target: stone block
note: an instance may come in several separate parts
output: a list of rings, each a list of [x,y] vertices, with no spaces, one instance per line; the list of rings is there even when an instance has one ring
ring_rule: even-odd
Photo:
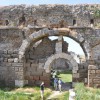
[[[40,72],[44,72],[44,69],[42,68],[37,68],[37,71]]]
[[[23,87],[24,85],[24,80],[15,80],[15,86],[18,87]]]
[[[96,73],[95,76],[96,78],[100,78],[100,73]]]
[[[74,67],[73,65],[73,70],[78,70],[78,66],[76,66]]]
[[[30,75],[30,72],[26,71],[25,74],[26,75]]]
[[[25,80],[29,80],[30,78],[30,76],[24,76]]]
[[[45,73],[44,71],[43,76],[50,76],[50,73]]]
[[[23,63],[12,63],[12,66],[19,67],[23,67]]]
[[[29,79],[27,80],[34,80],[34,77],[33,76],[29,76]]]
[[[77,70],[72,70],[73,73],[77,73]]]
[[[24,62],[22,58],[21,60],[19,56],[19,63],[23,63]]]
[[[35,80],[39,80],[39,76],[33,76],[34,81]]]
[[[29,63],[25,63],[25,67],[30,67],[32,65]]]
[[[39,64],[31,64],[31,67],[37,69],[38,65]]]
[[[28,80],[28,85],[33,86],[35,85],[36,87],[35,82],[35,80]]]
[[[15,70],[16,72],[20,70],[19,69],[18,67],[15,67]]]
[[[95,73],[95,70],[90,70],[87,72],[91,73]]]
[[[84,39],[85,38],[81,37],[79,39],[80,42],[84,41]]]
[[[12,56],[7,54],[6,56],[7,58],[11,58]]]
[[[73,73],[73,78],[79,78],[79,73],[75,73],[74,75]]]
[[[73,82],[84,82],[84,78],[73,78]]]
[[[91,79],[89,79],[89,83],[93,83],[93,80]]]
[[[40,80],[44,81],[49,80],[50,80],[50,77],[46,76],[40,76]]]
[[[16,74],[14,75],[18,76],[23,75],[23,72],[18,72],[20,71],[14,73]]]
[[[18,54],[11,54],[11,55],[13,58],[17,58],[18,56]]]
[[[43,82],[40,80],[36,81],[35,82],[35,86],[41,86],[39,85]]]
[[[32,76],[36,75],[37,76],[41,76],[42,74],[41,70],[40,72],[35,71],[31,73]]]
[[[100,70],[96,70],[96,73],[100,74]]]
[[[28,80],[24,80],[24,85],[27,85],[28,84]]]
[[[93,79],[93,83],[95,83],[100,84],[100,79]]]
[[[80,73],[87,73],[89,71],[85,69],[81,69],[77,71]]]
[[[39,63],[45,63],[46,59],[39,59]]]
[[[8,59],[7,58],[3,58],[5,59],[2,61],[7,62],[8,62]]]
[[[89,78],[95,78],[96,77],[95,73],[93,74],[89,74]]]
[[[50,81],[48,80],[49,81],[45,80],[44,83],[46,87],[50,86]]]
[[[13,50],[8,50],[8,54],[13,54]]]
[[[18,54],[19,51],[17,50],[13,50],[14,55],[15,54]]]
[[[88,83],[88,79],[86,78],[84,78],[84,82],[87,83]]]
[[[74,59],[71,59],[70,62],[73,66],[73,68],[76,67],[78,68],[78,65]]]
[[[8,50],[4,50],[3,53],[6,54],[8,53]]]
[[[85,78],[89,75],[86,73],[80,73],[79,76],[81,78]]]
[[[31,67],[33,68],[28,68],[30,72],[36,72],[37,70],[37,68],[35,67]]]
[[[12,63],[6,63],[7,68],[8,67],[11,67]]]
[[[93,65],[89,65],[88,68],[89,69],[97,69],[97,66]]]
[[[15,69],[15,67],[11,67],[13,66],[9,67],[9,71],[14,71]]]
[[[18,58],[14,58],[14,62],[18,62]]]
[[[0,58],[0,62],[3,62],[4,58]]]
[[[45,71],[46,73],[50,73],[50,69],[48,68],[46,68]]]
[[[2,50],[0,50],[0,54],[3,54],[5,52]]]
[[[93,83],[89,83],[88,86],[90,87],[94,87],[94,84]]]
[[[34,76],[32,75],[37,75],[39,74],[35,71],[37,70],[33,70],[32,72],[32,70],[28,73],[30,73],[30,75]]]
[[[41,69],[42,68],[43,70],[44,66],[44,63],[39,63],[39,68]]]
[[[19,71],[22,72],[23,72],[23,67],[19,67]]]

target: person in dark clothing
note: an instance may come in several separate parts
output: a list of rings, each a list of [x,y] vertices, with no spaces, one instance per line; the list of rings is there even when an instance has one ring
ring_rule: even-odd
[[[43,100],[44,90],[44,82],[42,82],[40,86],[41,97],[42,99]]]

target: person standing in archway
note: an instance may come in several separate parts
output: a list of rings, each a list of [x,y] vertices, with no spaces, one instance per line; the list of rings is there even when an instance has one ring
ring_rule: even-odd
[[[58,82],[57,78],[54,78],[54,87],[56,91],[58,87]]]
[[[58,88],[61,93],[62,83],[61,79],[58,79]]]

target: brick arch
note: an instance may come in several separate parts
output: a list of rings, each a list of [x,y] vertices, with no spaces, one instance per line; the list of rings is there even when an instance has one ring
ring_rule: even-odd
[[[78,65],[76,61],[75,61],[71,55],[64,53],[58,53],[60,54],[55,54],[49,57],[45,63],[44,68],[47,74],[48,73],[50,72],[50,65],[55,59],[62,58],[68,60],[71,65],[72,65],[73,69],[71,70],[76,70],[74,69],[78,70]]]
[[[37,32],[32,33],[31,35],[27,36],[25,40],[22,41],[22,44],[19,50],[19,59],[22,59],[24,56],[25,52],[30,45],[30,43],[33,43],[31,42],[37,41],[43,38],[43,37],[50,36],[57,36],[61,35],[66,36],[71,38],[77,42],[79,43],[82,48],[84,52],[86,57],[88,56],[87,50],[86,49],[88,48],[84,47],[87,45],[84,45],[84,38],[83,37],[79,38],[78,39],[78,35],[77,37],[78,33],[70,30],[69,28],[61,28],[49,30],[48,28],[45,28]]]

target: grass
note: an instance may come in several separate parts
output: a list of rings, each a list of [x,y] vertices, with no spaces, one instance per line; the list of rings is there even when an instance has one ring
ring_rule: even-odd
[[[0,100],[41,100],[40,93],[40,87],[32,87],[34,88],[30,87],[26,87],[22,88],[14,88],[16,89],[12,88],[13,89],[9,88],[0,88]],[[100,89],[95,88],[85,87],[83,83],[77,83],[75,86],[75,90],[74,88],[75,92],[76,96],[75,95],[75,100],[100,100]],[[69,92],[67,91],[63,91],[62,94],[56,96],[51,99],[53,100],[68,100],[69,96]],[[48,100],[46,99],[53,93],[51,89],[47,88],[45,88],[44,96],[44,100]],[[62,74],[68,75],[66,74],[72,74],[69,72],[62,72],[64,73],[59,73],[60,78]],[[66,78],[66,76],[62,77],[65,78]]]
[[[58,77],[64,82],[72,82],[72,75],[71,71],[66,71],[62,72],[59,72],[59,73]]]
[[[85,87],[83,83],[78,83],[77,85],[76,83],[75,90],[76,95],[75,100],[100,100],[100,89],[93,88]]]
[[[26,87],[24,88],[20,88],[14,89],[9,91],[9,88],[8,90],[3,88],[4,89],[0,89],[0,100],[40,100],[41,99],[40,94],[40,88],[38,87],[30,88],[29,86],[28,88]],[[52,89],[45,88],[44,96],[44,100],[46,100],[48,96],[52,93],[51,90]]]

